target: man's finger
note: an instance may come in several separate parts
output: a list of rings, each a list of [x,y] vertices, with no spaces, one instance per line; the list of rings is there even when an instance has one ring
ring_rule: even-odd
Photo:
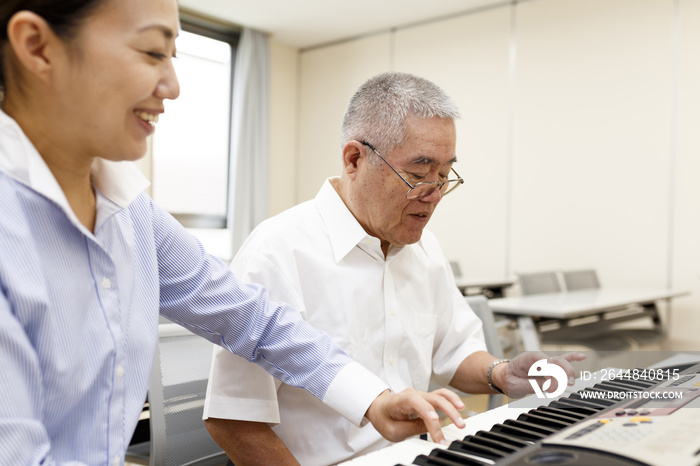
[[[440,389],[428,394],[430,402],[434,408],[439,410],[446,416],[459,428],[463,428],[465,424],[461,414],[458,412],[464,409],[464,404],[457,394],[447,389]]]
[[[582,353],[576,352],[571,352],[560,356],[552,357],[551,360],[558,365],[564,369],[568,377],[568,381],[569,385],[573,385],[575,378],[575,370],[571,362],[577,361],[581,361],[586,359],[586,355]]]
[[[442,431],[442,425],[436,409],[440,410],[454,422],[457,427],[463,428],[465,424],[457,409],[463,409],[464,405],[458,395],[446,389],[440,389],[430,393],[416,392],[411,392],[409,396],[414,397],[411,403],[416,413],[423,421],[425,427],[433,441],[441,444],[446,445],[446,440]]]
[[[451,403],[451,405],[459,410],[464,409],[464,405],[460,397],[454,392],[448,389],[442,388],[429,393],[439,395],[444,398]]]
[[[434,441],[441,444],[446,445],[446,441],[443,434],[442,430],[442,426],[438,415],[436,411],[431,408],[423,414],[419,414],[423,420],[428,433],[433,440]]]
[[[436,442],[443,443],[444,441],[444,436],[441,430],[442,427],[439,416],[434,407],[433,402],[430,402],[426,399],[431,398],[431,394],[411,390],[402,392],[404,394],[409,398],[409,403],[413,410],[422,420],[427,431]]]
[[[571,362],[576,361],[582,361],[586,359],[587,355],[583,353],[579,352],[569,352],[571,353],[566,353],[564,356],[567,360]]]

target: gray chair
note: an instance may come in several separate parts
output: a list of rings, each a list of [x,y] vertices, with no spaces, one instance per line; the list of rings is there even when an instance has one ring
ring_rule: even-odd
[[[564,281],[565,289],[568,291],[588,289],[595,289],[600,288],[600,285],[596,271],[593,269],[586,269],[582,270],[563,271],[562,276]]]
[[[154,466],[172,466],[196,465],[207,466],[224,465],[229,461],[223,451],[210,436],[202,419],[203,408],[206,391],[213,348],[212,343],[173,323],[160,323],[158,330],[159,338],[154,365],[150,380],[148,397],[150,416],[150,443],[130,446],[126,457],[127,461]]]
[[[474,295],[465,297],[466,302],[479,318],[482,322],[484,336],[486,345],[488,352],[499,359],[504,357],[504,352],[502,343],[498,333],[496,323],[491,309],[485,296],[481,295]],[[503,395],[497,394],[489,395],[489,401],[488,408],[491,409],[503,405]]]
[[[452,270],[454,277],[461,277],[462,274],[460,265],[458,261],[449,261],[450,266]]]
[[[528,295],[559,292],[563,291],[559,282],[559,277],[557,271],[547,271],[545,272],[523,273],[518,273],[517,275],[522,295]]]

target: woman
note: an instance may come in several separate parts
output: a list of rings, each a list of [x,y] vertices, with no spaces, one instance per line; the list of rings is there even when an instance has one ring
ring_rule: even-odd
[[[462,422],[453,406],[462,407],[458,398],[450,392],[423,394],[411,390],[390,396],[385,385],[336,348],[326,336],[305,325],[287,305],[269,302],[264,288],[238,283],[224,264],[204,252],[200,244],[143,192],[147,183],[129,162],[142,157],[166,99],[176,99],[180,90],[172,65],[178,28],[177,0],[4,0],[0,6],[0,84],[4,92],[0,122],[0,400],[0,464],[121,464],[144,400],[156,343],[158,313],[258,364],[285,382],[302,386],[358,424],[365,414],[383,434],[395,441],[428,428],[435,439],[443,439],[434,407],[444,410],[460,426]]]

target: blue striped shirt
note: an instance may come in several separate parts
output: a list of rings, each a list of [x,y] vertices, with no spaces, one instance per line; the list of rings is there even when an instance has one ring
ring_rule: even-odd
[[[47,464],[121,464],[144,401],[155,350],[159,313],[209,340],[263,366],[268,372],[289,384],[302,386],[358,424],[373,397],[385,388],[337,348],[325,334],[316,331],[299,319],[299,314],[284,304],[270,302],[265,288],[238,282],[223,263],[205,252],[199,243],[143,192],[147,183],[132,164],[95,160],[92,177],[97,197],[97,216],[94,235],[77,220],[59,186],[38,152],[13,120],[0,111],[0,465]]]

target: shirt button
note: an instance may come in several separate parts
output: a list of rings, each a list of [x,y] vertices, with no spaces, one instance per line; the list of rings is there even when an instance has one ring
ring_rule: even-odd
[[[113,458],[113,465],[116,466],[120,466],[121,464],[121,459],[118,455]]]
[[[115,370],[116,376],[120,378],[124,375],[125,371],[124,367],[120,364],[119,366],[118,364]]]
[[[393,366],[394,362],[393,358],[389,358],[388,361],[389,366]]]
[[[394,309],[391,309],[390,311],[390,315],[391,317],[395,317],[396,315],[396,313]]]
[[[110,279],[105,277],[102,281],[102,287],[105,289],[110,289],[111,287],[111,281]]]

